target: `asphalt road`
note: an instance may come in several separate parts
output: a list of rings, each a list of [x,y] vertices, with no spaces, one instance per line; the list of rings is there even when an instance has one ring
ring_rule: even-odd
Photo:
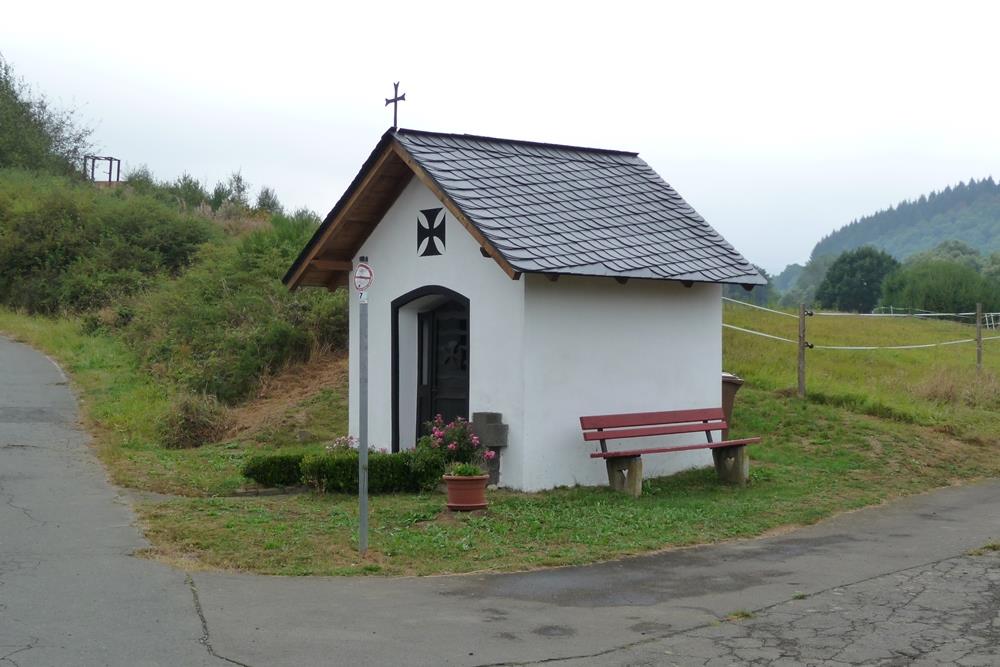
[[[1000,664],[1000,553],[969,556],[968,551],[1000,539],[1000,481],[951,488],[839,517],[787,535],[660,554],[600,565],[517,574],[398,579],[283,578],[223,573],[187,573],[131,555],[146,545],[127,502],[107,481],[77,420],[75,399],[61,371],[43,355],[0,337],[0,667],[119,665],[475,665],[561,663],[573,665]]]

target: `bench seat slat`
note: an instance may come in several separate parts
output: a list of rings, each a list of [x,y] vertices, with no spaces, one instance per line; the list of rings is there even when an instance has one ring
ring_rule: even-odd
[[[723,408],[711,408],[671,411],[586,416],[579,418],[583,430],[649,426],[690,422],[701,422],[707,420],[724,420]]]
[[[620,451],[596,452],[590,454],[590,458],[613,458],[639,456],[646,454],[682,451],[701,449],[713,449],[722,447],[739,446],[758,443],[762,440],[760,437],[749,438],[709,443],[704,443],[689,445]]]
[[[699,423],[657,426],[641,428],[617,429],[611,430],[584,432],[584,441],[593,441],[630,438],[712,431],[724,430],[728,428],[727,421],[722,421],[711,421],[707,423]]]

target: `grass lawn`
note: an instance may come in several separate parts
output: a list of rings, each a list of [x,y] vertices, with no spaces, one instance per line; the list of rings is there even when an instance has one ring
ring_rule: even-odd
[[[434,574],[485,570],[500,571],[584,563],[667,548],[758,535],[776,528],[812,523],[831,514],[979,476],[1000,474],[995,448],[962,442],[923,427],[853,414],[839,407],[793,401],[764,390],[750,389],[740,396],[737,435],[766,431],[766,443],[752,448],[752,486],[742,489],[720,485],[713,470],[701,469],[645,482],[643,496],[639,500],[601,488],[569,488],[534,494],[498,491],[490,493],[490,509],[481,515],[455,516],[443,511],[443,498],[439,494],[382,496],[372,498],[370,556],[360,561],[355,550],[357,500],[353,497],[308,495],[254,498],[181,499],[139,506],[149,536],[156,545],[151,555],[173,562],[199,562],[210,566],[277,574]]]
[[[666,548],[752,536],[789,526],[808,524],[835,513],[966,480],[1000,474],[992,372],[1000,368],[1000,345],[987,344],[988,373],[977,379],[974,369],[974,349],[969,346],[903,353],[810,352],[810,396],[806,402],[787,397],[795,379],[794,347],[726,331],[726,367],[749,379],[738,397],[732,436],[765,435],[765,443],[751,448],[751,485],[743,490],[718,484],[713,470],[701,469],[646,482],[639,500],[601,488],[569,488],[534,494],[501,491],[490,493],[490,509],[483,514],[456,516],[441,511],[445,502],[440,494],[376,496],[372,500],[370,554],[362,561],[356,555],[357,500],[349,496],[307,494],[265,497],[224,497],[245,483],[237,472],[247,453],[267,447],[309,447],[344,430],[344,375],[321,390],[285,402],[276,417],[240,431],[232,439],[193,450],[166,450],[156,443],[156,421],[169,402],[171,387],[138,370],[131,353],[112,338],[82,335],[74,320],[43,321],[0,311],[0,329],[54,355],[73,376],[100,454],[117,484],[184,497],[138,504],[141,521],[153,545],[148,556],[191,567],[216,567],[277,574],[430,574],[486,570],[503,571],[591,562]],[[855,318],[812,318],[810,339],[840,343],[881,336],[881,344],[968,337],[967,326],[899,320],[851,323]],[[784,318],[733,307],[726,310],[726,319],[738,325],[786,336]],[[267,398],[243,415],[266,412]]]

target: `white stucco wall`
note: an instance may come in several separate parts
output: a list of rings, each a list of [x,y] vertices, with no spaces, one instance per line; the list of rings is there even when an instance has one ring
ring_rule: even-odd
[[[511,425],[508,448],[502,459],[501,477],[506,485],[521,487],[522,460],[521,423],[523,384],[521,371],[524,300],[524,280],[512,281],[492,259],[481,256],[479,243],[447,212],[445,254],[420,258],[415,241],[418,211],[443,206],[431,192],[414,177],[354,258],[355,265],[365,255],[377,275],[369,294],[369,439],[371,446],[389,449],[391,442],[392,379],[391,374],[391,302],[400,296],[425,285],[439,285],[455,291],[470,299],[469,324],[470,413],[480,411],[502,412],[504,421]],[[404,448],[412,446],[413,427],[416,348],[400,350],[400,405],[413,416],[400,422],[400,445]],[[350,368],[349,433],[358,434],[358,298],[352,287],[350,306]],[[416,314],[400,311],[400,327],[416,328]]]
[[[688,289],[675,282],[632,280],[623,285],[611,279],[564,276],[554,283],[541,276],[525,276],[524,437],[530,453],[521,476],[526,491],[561,485],[607,483],[605,463],[588,455],[598,443],[583,443],[578,418],[583,415],[715,407],[721,406],[721,286],[697,284]],[[643,456],[644,477],[669,474],[685,468],[711,464],[711,454],[706,450]],[[657,445],[657,439],[647,438],[609,444],[613,450]],[[674,436],[662,444],[681,443],[681,436]],[[695,434],[691,442],[705,441],[703,434]]]
[[[532,274],[512,281],[492,259],[483,258],[477,241],[448,213],[445,254],[431,257],[417,256],[416,225],[418,211],[442,205],[416,178],[412,180],[355,257],[365,256],[377,275],[369,296],[369,434],[372,447],[390,448],[392,424],[391,301],[419,287],[440,284],[469,298],[470,412],[499,411],[510,428],[509,444],[502,457],[501,482],[506,486],[533,491],[560,485],[608,483],[603,461],[588,458],[596,443],[583,443],[579,425],[580,415],[712,407],[721,406],[721,287],[698,284],[688,288],[673,282],[633,280],[623,285],[611,279],[563,276],[556,282]],[[414,437],[416,348],[411,335],[400,353],[400,412],[409,417],[400,420],[400,445],[412,447]],[[701,451],[644,456],[645,477],[712,463],[709,451]],[[350,433],[358,434],[358,299],[353,289],[350,305]],[[416,310],[400,310],[400,329],[416,330]],[[613,449],[657,444],[654,438],[613,444]]]

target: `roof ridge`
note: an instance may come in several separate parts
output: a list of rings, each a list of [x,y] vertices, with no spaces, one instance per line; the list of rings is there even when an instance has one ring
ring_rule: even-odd
[[[635,157],[639,156],[638,152],[613,149],[608,149],[574,145],[505,138],[471,134],[461,134],[402,128],[397,128],[395,134],[425,135],[478,140],[494,143],[504,143],[556,149],[580,151],[580,152]]]

